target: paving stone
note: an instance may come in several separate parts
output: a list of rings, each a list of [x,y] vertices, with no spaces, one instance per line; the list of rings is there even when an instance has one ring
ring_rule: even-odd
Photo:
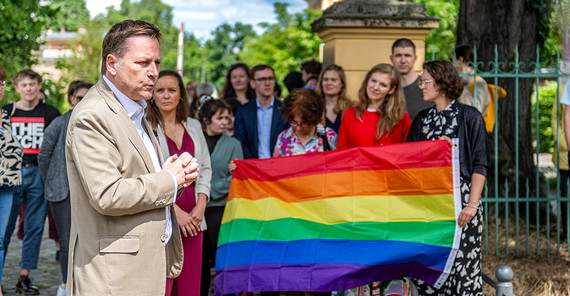
[[[45,225],[37,271],[32,269],[30,276],[33,283],[39,287],[40,291],[40,295],[51,296],[56,296],[58,287],[61,283],[60,263],[55,260],[55,246],[54,241],[48,238],[48,224]],[[5,296],[14,296],[19,294],[15,292],[15,286],[18,280],[20,269],[20,262],[22,246],[22,241],[18,239],[14,231],[9,247],[4,266],[2,278],[2,284]]]

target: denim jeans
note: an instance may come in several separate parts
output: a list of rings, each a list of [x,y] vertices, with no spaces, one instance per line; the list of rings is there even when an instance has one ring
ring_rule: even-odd
[[[2,284],[2,273],[3,269],[6,250],[3,243],[8,222],[8,219],[10,215],[13,198],[13,191],[14,187],[10,186],[0,186],[0,287]]]
[[[69,197],[60,202],[50,202],[50,207],[51,207],[55,222],[60,244],[60,265],[62,276],[62,283],[66,283],[67,281],[68,264],[69,242],[70,235],[71,217],[70,199]]]
[[[4,240],[5,251],[7,250],[10,242],[11,236],[14,231],[19,210],[22,201],[25,201],[25,211],[24,234],[21,259],[21,268],[28,270],[37,269],[39,255],[42,238],[48,207],[48,202],[43,198],[44,187],[40,175],[38,166],[32,166],[28,167],[22,167],[22,185],[14,187],[13,202]]]

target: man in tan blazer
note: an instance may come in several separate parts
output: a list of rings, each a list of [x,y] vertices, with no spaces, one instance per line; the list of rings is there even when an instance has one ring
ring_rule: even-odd
[[[154,84],[157,79],[161,59],[159,30],[153,25],[144,21],[127,20],[114,25],[105,36],[103,43],[102,77],[75,108],[70,119],[66,144],[67,169],[70,188],[72,220],[70,240],[68,285],[67,289],[68,295],[165,295],[165,277],[176,277],[180,272],[183,260],[180,231],[171,207],[175,199],[177,191],[191,184],[198,176],[197,161],[187,153],[170,157],[164,163],[155,137],[143,115],[147,100],[151,98]]]

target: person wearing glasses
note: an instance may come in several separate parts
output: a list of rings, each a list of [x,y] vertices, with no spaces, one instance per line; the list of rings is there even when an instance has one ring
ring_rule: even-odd
[[[444,139],[451,143],[451,139],[455,138],[459,139],[460,185],[462,208],[457,220],[458,226],[462,228],[462,233],[459,248],[448,278],[440,289],[435,289],[424,282],[418,280],[419,295],[482,295],[481,252],[482,212],[480,198],[485,182],[488,165],[488,150],[487,135],[483,117],[476,108],[459,103],[458,99],[464,88],[464,84],[453,64],[447,61],[431,61],[423,64],[424,69],[419,85],[422,90],[424,100],[435,103],[433,107],[420,112],[414,120],[407,141],[409,142]]]
[[[387,64],[379,64],[370,69],[362,83],[358,95],[358,101],[355,107],[348,108],[343,116],[339,132],[337,150],[355,147],[381,146],[387,144],[401,143],[406,140],[411,123],[411,119],[405,109],[405,102],[401,84],[400,74],[394,66]]]
[[[71,224],[71,214],[69,186],[67,176],[65,152],[65,144],[67,132],[67,127],[71,116],[72,110],[54,119],[48,128],[46,128],[43,141],[38,156],[38,163],[42,179],[44,183],[44,198],[48,201],[52,211],[58,235],[60,246],[60,266],[62,278],[62,284],[58,287],[57,296],[66,296],[66,291],[69,237]],[[68,92],[68,101],[73,108],[83,99],[93,84],[81,81],[74,81],[69,85]]]
[[[250,75],[251,78],[250,85],[254,90],[257,98],[245,104],[238,107],[235,118],[235,138],[240,141],[243,149],[245,159],[259,159],[270,158],[274,149],[278,136],[286,127],[279,110],[281,106],[281,102],[274,97],[275,85],[275,77],[273,68],[267,65],[261,64],[252,67]]]
[[[289,123],[290,127],[282,132],[279,136],[273,152],[273,157],[295,155],[332,150],[336,149],[337,135],[332,128],[325,127],[321,124],[324,111],[324,100],[313,90],[306,87],[301,89],[296,89],[284,99],[281,109],[281,113],[284,119]]]

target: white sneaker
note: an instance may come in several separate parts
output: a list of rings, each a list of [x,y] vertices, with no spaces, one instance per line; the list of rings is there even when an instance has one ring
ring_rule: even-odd
[[[63,284],[59,286],[58,289],[56,296],[68,296],[67,292],[66,294],[65,284],[64,286]]]

